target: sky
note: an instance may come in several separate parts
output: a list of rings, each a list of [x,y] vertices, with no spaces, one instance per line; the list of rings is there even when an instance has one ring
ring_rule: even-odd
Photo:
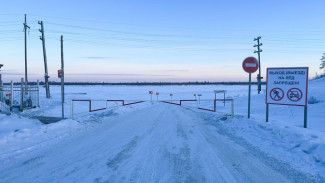
[[[251,56],[258,57],[254,51],[255,37],[261,36],[261,73],[265,80],[266,67],[309,67],[310,78],[320,73],[319,66],[321,57],[325,51],[325,27],[323,13],[325,1],[321,0],[308,1],[304,0],[244,0],[211,1],[173,0],[155,1],[145,0],[141,1],[75,0],[37,1],[33,0],[25,1],[13,0],[9,1],[1,0],[0,12],[0,64],[5,64],[1,71],[4,82],[19,81],[24,75],[24,35],[23,28],[24,14],[27,14],[27,24],[31,27],[27,34],[28,66],[28,81],[34,81],[39,80],[44,82],[44,66],[43,53],[38,21],[44,21],[46,49],[50,81],[60,81],[57,75],[57,71],[60,67],[60,35],[64,36],[65,81],[72,82],[146,82],[229,81],[248,81],[248,75],[242,68],[242,61],[247,57]],[[251,76],[256,80],[257,71]]]

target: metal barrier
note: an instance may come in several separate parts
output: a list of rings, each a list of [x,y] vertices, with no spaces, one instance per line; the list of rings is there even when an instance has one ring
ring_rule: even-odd
[[[36,87],[31,85],[25,86],[22,82],[21,86],[13,85],[12,81],[10,85],[8,85],[0,86],[0,96],[1,108],[1,112],[6,111],[8,107],[11,113],[15,107],[19,108],[20,111],[23,111],[23,109],[30,108],[39,107],[39,85],[38,83]]]
[[[196,102],[196,108],[202,110],[213,112],[223,113],[224,114],[234,116],[234,100],[232,99],[220,99],[202,100],[198,100],[194,99],[196,100],[176,100],[174,101],[179,101],[179,103],[176,103],[171,100],[167,101],[161,101],[159,102],[170,104],[176,105],[190,107],[194,107],[192,106],[185,105],[182,103],[187,102]],[[227,113],[215,110],[217,105],[216,106],[217,101],[223,101],[225,103],[227,101],[231,102],[231,113]],[[215,103],[213,104],[214,108],[212,109],[211,109],[200,107],[199,106],[198,102],[200,102],[201,101],[212,101]]]
[[[137,104],[145,102],[146,101],[140,101],[136,100],[135,102],[127,103],[125,103],[125,100],[99,100],[81,99],[75,99],[71,100],[71,118],[74,119],[74,116],[80,114],[91,112],[99,111],[108,109],[111,108],[115,108],[113,107],[108,107],[108,103],[111,102],[120,102],[123,104],[120,106],[125,106]],[[74,113],[74,102],[88,102],[88,110],[85,112]],[[100,102],[104,102],[106,103],[106,107],[96,109],[92,109],[92,102],[97,102],[95,101]],[[135,101],[133,100],[126,100],[129,101]]]
[[[0,113],[5,114],[11,114],[10,107],[10,106],[6,104],[1,101],[0,102]]]
[[[80,114],[104,110],[117,107],[120,106],[125,106],[142,103],[145,102],[153,102],[151,101],[147,101],[141,100],[143,101],[135,100],[100,100],[80,99],[75,99],[71,100],[71,118],[74,119],[74,116]],[[159,101],[158,102],[181,106],[189,107],[193,107],[194,106],[187,105],[184,103],[191,102],[196,102],[196,109],[220,113],[228,115],[234,116],[234,100],[232,99],[220,99],[202,100],[198,100],[194,99],[196,100],[171,100]],[[216,109],[218,100],[219,101],[225,102],[227,101],[231,102],[231,111],[230,113],[219,111]],[[76,113],[74,103],[77,102],[88,102],[88,107],[86,106],[83,108],[87,110],[85,110],[81,112],[77,112]],[[209,101],[213,102],[213,109],[206,108],[199,106],[199,102],[203,102],[205,101]],[[101,107],[94,109],[93,102],[103,102],[105,103],[105,107]],[[112,102],[119,102],[122,104],[120,105],[115,106],[111,107],[108,107],[108,104]],[[132,101],[134,102],[127,103],[124,101]],[[224,106],[223,104],[222,107]]]

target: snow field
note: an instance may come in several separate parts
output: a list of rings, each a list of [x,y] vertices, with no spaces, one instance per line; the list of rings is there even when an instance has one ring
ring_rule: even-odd
[[[247,86],[106,86],[66,86],[66,117],[70,117],[70,99],[82,99],[103,100],[112,99],[141,100],[150,100],[149,89],[160,93],[159,100],[170,100],[169,94],[173,93],[173,100],[194,99],[193,93],[202,94],[201,100],[214,99],[213,89],[227,89],[226,97],[235,98],[235,118],[226,118],[220,114],[194,109],[195,103],[188,103],[188,108],[169,104],[145,103],[121,107],[115,107],[119,103],[109,104],[112,109],[78,115],[75,120],[67,119],[54,124],[44,125],[29,116],[61,116],[60,90],[58,86],[51,86],[52,99],[45,99],[45,91],[41,90],[41,108],[24,111],[21,115],[0,115],[0,182],[41,182],[53,180],[59,182],[73,182],[77,181],[86,182],[102,182],[108,180],[112,182],[196,182],[269,182],[274,179],[283,182],[297,182],[304,180],[308,182],[323,182],[325,175],[325,129],[324,96],[325,82],[324,78],[319,80],[311,81],[309,85],[309,97],[314,97],[319,103],[308,104],[308,129],[303,129],[303,107],[298,107],[270,105],[270,123],[265,123],[265,94],[257,95],[256,88],[252,88],[252,100],[251,119],[247,119]],[[101,108],[107,103],[94,101],[93,108]],[[213,102],[202,101],[202,106],[213,109]],[[223,102],[219,102],[216,109],[228,111],[228,103],[223,109]],[[88,105],[78,105],[77,110],[84,112],[88,110]],[[25,178],[20,178],[16,172],[22,172]],[[225,149],[220,151],[220,145]]]

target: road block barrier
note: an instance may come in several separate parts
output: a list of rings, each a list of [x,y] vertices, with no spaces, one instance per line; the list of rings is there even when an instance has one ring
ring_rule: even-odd
[[[196,102],[196,108],[202,110],[213,112],[222,113],[228,115],[234,116],[234,100],[232,99],[218,99],[204,100],[200,100],[201,102],[208,101],[213,101],[213,109],[206,108],[199,106],[198,102],[199,101],[195,99],[193,100],[174,100],[178,102],[171,101],[173,100],[167,101],[161,101],[159,102],[170,104],[181,106],[190,107],[194,107],[185,104],[183,103],[190,102]],[[224,103],[227,102],[231,102],[231,111],[230,113],[218,111],[217,108],[217,102],[220,101]]]
[[[99,100],[81,99],[74,99],[72,100],[71,101],[71,118],[74,119],[74,115],[86,113],[98,111],[105,110],[111,108],[118,107],[116,106],[112,107],[108,107],[108,104],[111,102],[121,102],[121,106],[125,106],[137,104],[145,102],[146,101],[141,101],[135,100],[137,101],[131,100],[126,100],[129,101],[134,101],[130,103],[126,103],[125,100]],[[75,109],[74,104],[76,102],[88,102],[88,107],[87,111],[86,111],[75,113]],[[92,104],[92,102],[105,102],[106,106],[107,107],[96,108],[98,109],[93,109]]]

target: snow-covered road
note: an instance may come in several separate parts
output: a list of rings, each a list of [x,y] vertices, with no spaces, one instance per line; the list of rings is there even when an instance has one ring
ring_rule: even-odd
[[[313,182],[313,176],[303,175],[284,163],[248,145],[226,133],[221,133],[222,129],[218,129],[218,125],[211,125],[209,121],[209,113],[198,113],[190,109],[167,104],[151,104],[139,109],[134,109],[130,112],[119,115],[115,115],[109,111],[98,114],[96,118],[91,118],[94,124],[91,128],[77,132],[63,139],[57,139],[30,149],[26,149],[12,154],[5,154],[0,156],[0,172],[1,182],[305,182]]]

